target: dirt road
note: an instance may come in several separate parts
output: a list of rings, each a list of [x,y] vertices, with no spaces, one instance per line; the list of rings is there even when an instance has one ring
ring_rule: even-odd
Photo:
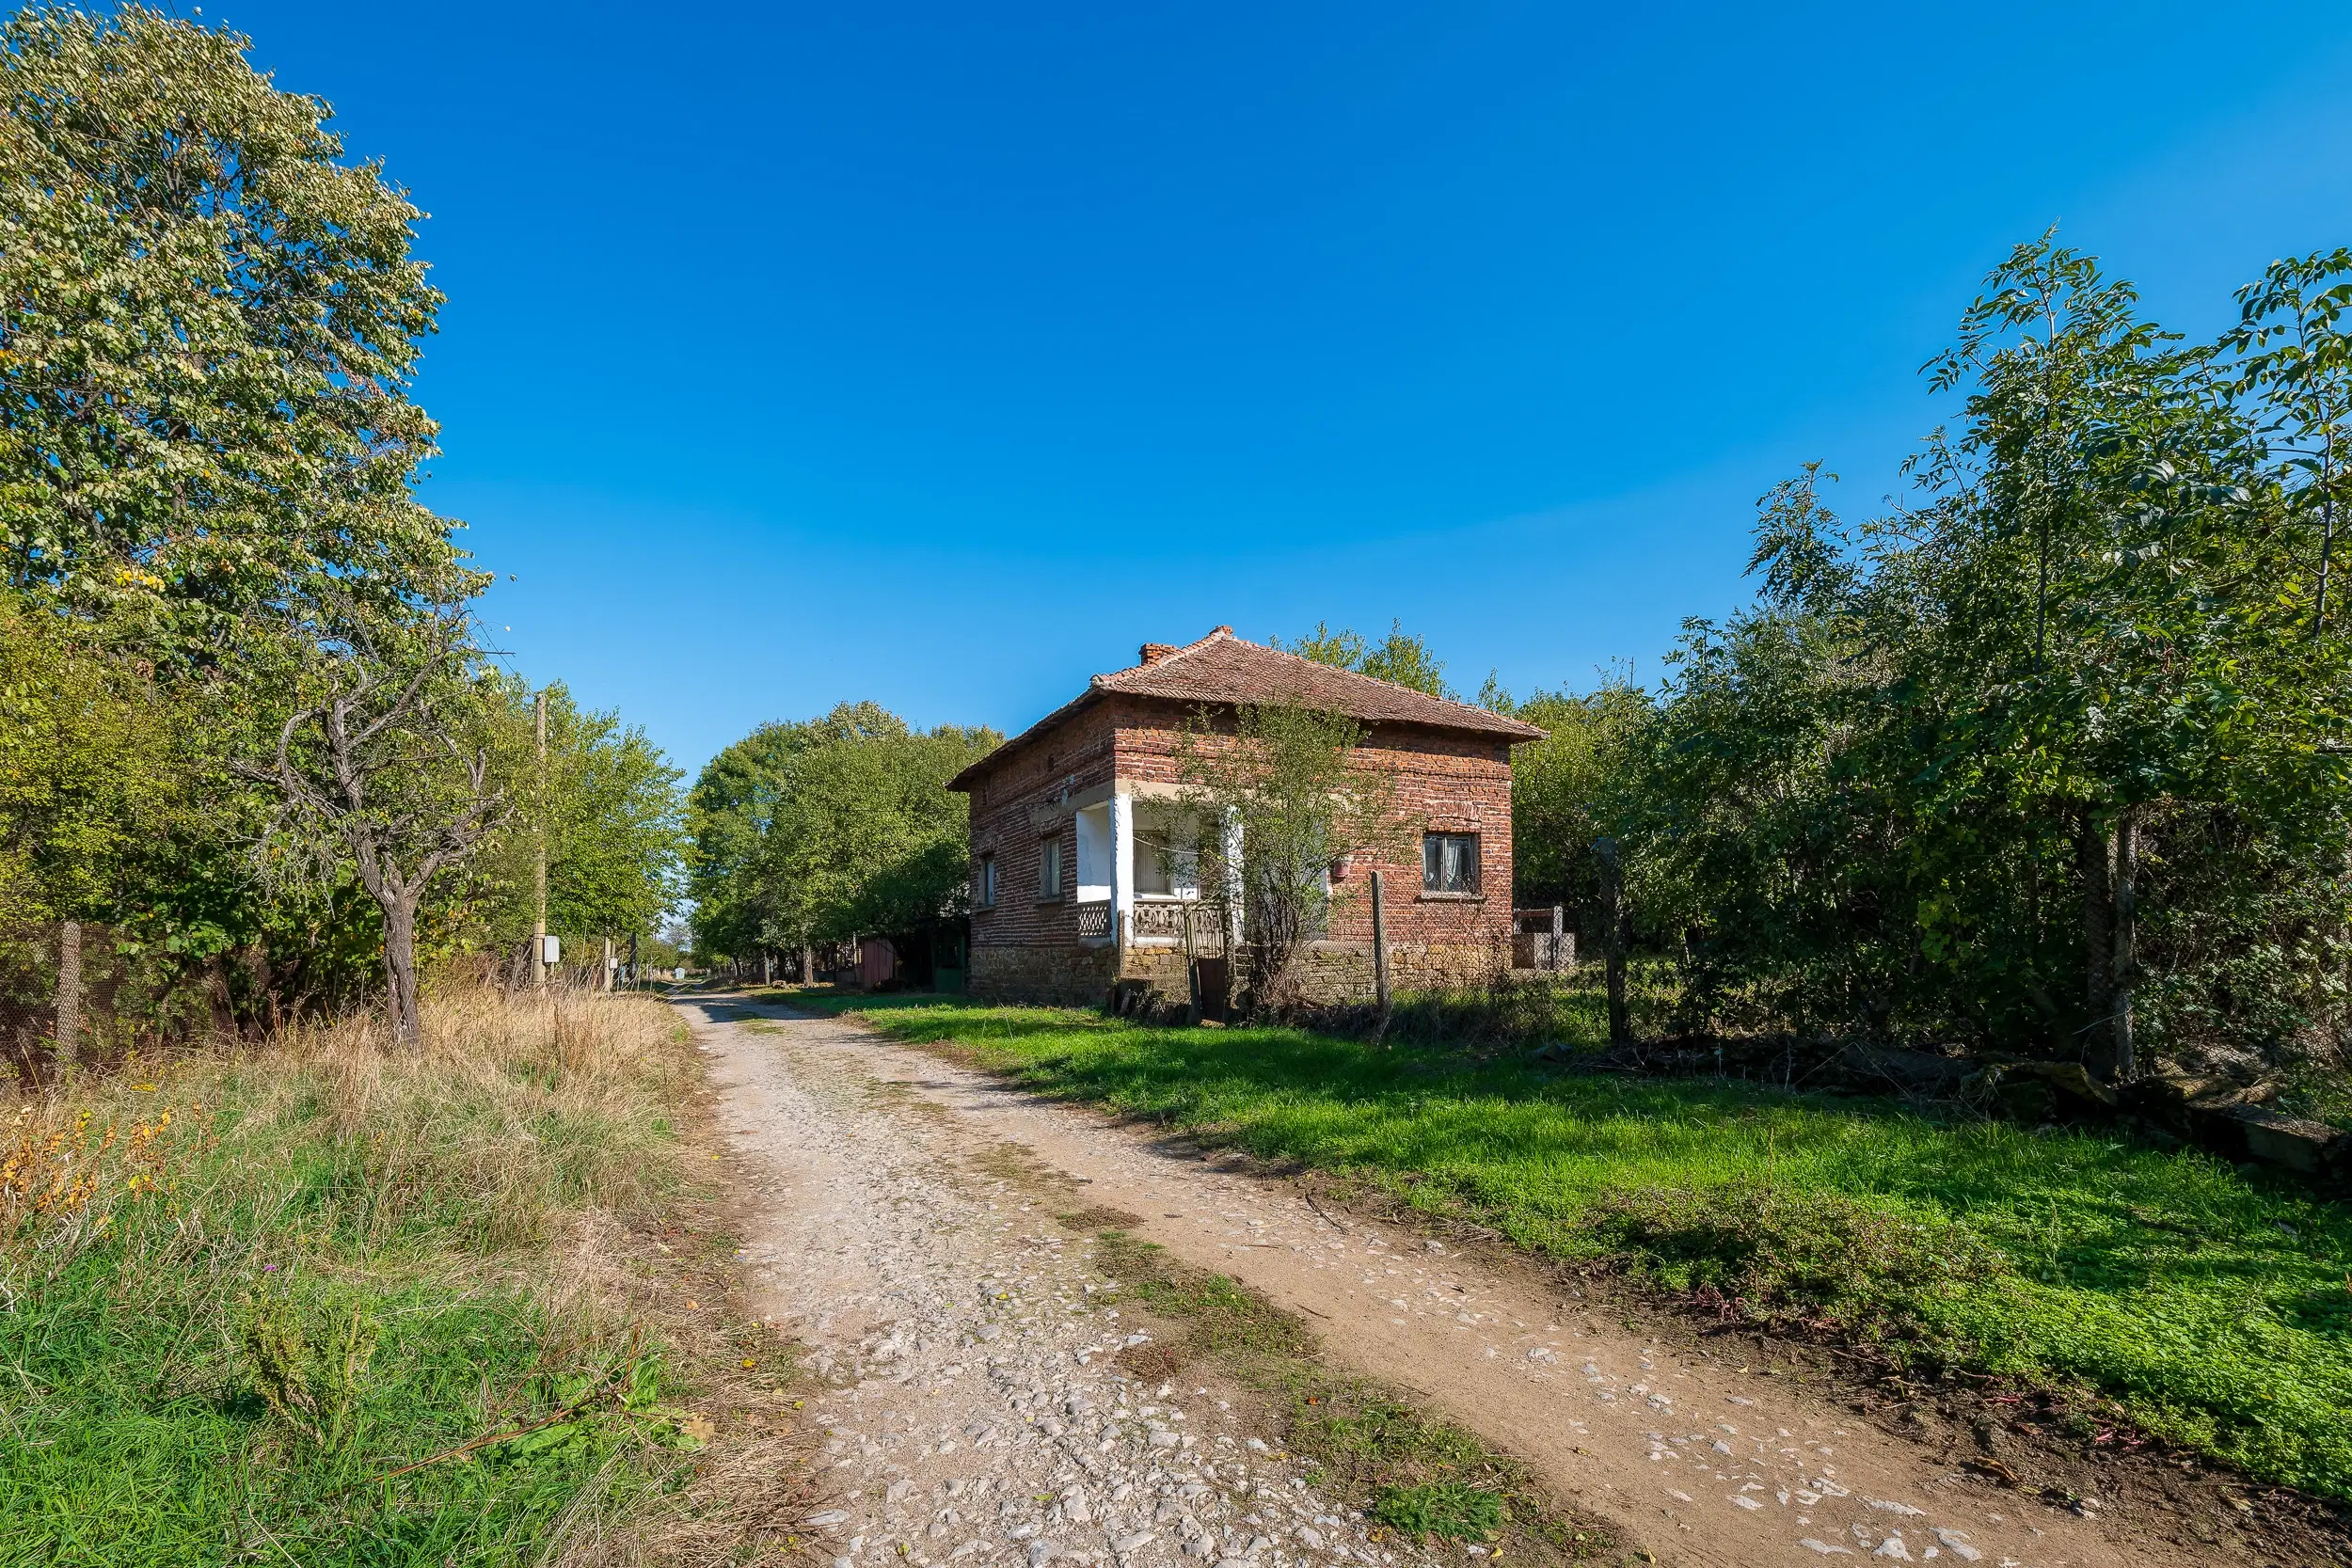
[[[1981,1563],[1986,1568],[2088,1568],[2190,1561],[2158,1542],[2122,1544],[2091,1498],[2081,1515],[1994,1488],[1780,1379],[1685,1355],[1532,1281],[1492,1270],[1403,1230],[1324,1212],[1288,1184],[1220,1167],[1084,1110],[1047,1103],[841,1021],[795,1020],[728,998],[685,1001],[757,1214],[745,1248],[754,1302],[797,1335],[833,1387],[808,1410],[827,1426],[825,1501],[807,1527],[830,1544],[836,1568],[884,1561],[1042,1564],[1057,1558],[1131,1568],[1464,1562],[1457,1548],[1423,1553],[1318,1495],[1272,1440],[1204,1386],[1137,1386],[1109,1364],[1135,1334],[1115,1307],[1095,1306],[1104,1275],[1005,1162],[1032,1160],[1084,1184],[1088,1202],[1142,1216],[1133,1230],[1184,1259],[1236,1276],[1312,1323],[1331,1356],[1416,1391],[1430,1406],[1528,1463],[1553,1491],[1611,1522],[1637,1560],[1758,1568],[1863,1560]]]

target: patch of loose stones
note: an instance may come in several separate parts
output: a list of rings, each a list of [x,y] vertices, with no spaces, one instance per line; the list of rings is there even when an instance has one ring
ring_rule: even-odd
[[[822,1382],[803,1413],[826,1437],[808,1481],[822,1505],[800,1522],[837,1568],[893,1562],[1041,1565],[1057,1560],[1142,1568],[1225,1563],[1239,1568],[1381,1567],[1438,1561],[1440,1554],[1390,1533],[1311,1483],[1311,1465],[1280,1451],[1197,1371],[1171,1383],[1136,1377],[1114,1358],[1152,1338],[1089,1261],[1093,1242],[1065,1235],[1020,1180],[983,1160],[965,1167],[927,1144],[926,1130],[871,1116],[872,1101],[810,1077],[779,1075],[765,1085],[779,1123],[763,1131],[800,1152],[799,1191],[743,1249],[750,1286],[783,1307],[783,1323],[808,1348],[803,1365]]]
[[[1392,1537],[1378,1541],[1361,1512],[1335,1504],[1309,1481],[1311,1468],[1242,1429],[1229,1402],[1196,1382],[1149,1384],[1123,1371],[1113,1357],[1151,1336],[1123,1328],[1117,1307],[1092,1307],[1101,1283],[1073,1279],[1078,1250],[1054,1236],[1013,1236],[1028,1266],[988,1273],[969,1282],[961,1300],[934,1299],[866,1343],[851,1362],[819,1350],[811,1370],[845,1384],[808,1406],[826,1425],[824,1454],[841,1500],[803,1521],[835,1544],[834,1568],[884,1558],[915,1563],[1069,1560],[1142,1565],[1185,1561],[1266,1568],[1313,1563],[1388,1565],[1432,1560],[1432,1554]]]

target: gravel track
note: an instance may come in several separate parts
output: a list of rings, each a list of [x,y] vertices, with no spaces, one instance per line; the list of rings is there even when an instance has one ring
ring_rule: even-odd
[[[1555,1492],[1613,1523],[1635,1560],[1759,1568],[1839,1561],[1943,1561],[1994,1568],[2097,1568],[2187,1562],[2165,1543],[2002,1491],[1784,1380],[1680,1354],[1529,1279],[1489,1268],[1403,1229],[1330,1213],[1290,1184],[1219,1165],[1086,1110],[1046,1102],[857,1026],[708,996],[684,999],[745,1184],[747,1291],[806,1347],[805,1364],[828,1385],[806,1407],[827,1434],[808,1530],[828,1544],[836,1568],[899,1561],[1041,1568],[1049,1560],[1130,1568],[1328,1568],[1475,1561],[1474,1548],[1413,1546],[1330,1500],[1210,1378],[1186,1372],[1181,1386],[1139,1384],[1112,1362],[1141,1328],[1098,1297],[1105,1278],[1021,1167],[1051,1169],[1095,1205],[1132,1212],[1136,1232],[1185,1260],[1230,1274],[1313,1323],[1330,1356],[1401,1386],[1528,1465]]]

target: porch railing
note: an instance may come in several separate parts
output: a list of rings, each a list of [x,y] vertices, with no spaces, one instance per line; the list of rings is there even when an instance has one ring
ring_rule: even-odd
[[[1079,902],[1074,907],[1077,938],[1081,941],[1107,941],[1112,933],[1112,903],[1105,899]]]
[[[1181,941],[1184,933],[1184,921],[1189,911],[1198,928],[1213,923],[1214,916],[1203,916],[1195,905],[1175,902],[1164,903],[1137,901],[1132,911],[1131,934],[1138,941],[1159,939]]]

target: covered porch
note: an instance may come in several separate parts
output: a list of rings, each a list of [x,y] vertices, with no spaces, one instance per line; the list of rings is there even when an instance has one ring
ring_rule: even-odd
[[[1076,860],[1073,896],[1076,941],[1082,946],[1213,955],[1225,952],[1228,941],[1213,901],[1203,899],[1200,884],[1200,824],[1173,785],[1148,781],[1120,781],[1096,792],[1097,800],[1073,800]],[[1229,845],[1225,863],[1235,861],[1238,845]],[[1221,831],[1235,835],[1238,827],[1229,825]]]

